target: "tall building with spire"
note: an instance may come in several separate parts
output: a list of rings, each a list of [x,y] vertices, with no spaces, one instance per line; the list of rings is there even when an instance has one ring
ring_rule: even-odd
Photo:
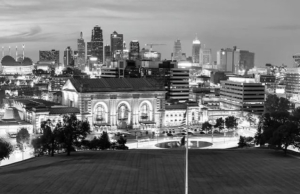
[[[172,60],[181,61],[182,53],[181,47],[181,43],[180,40],[176,40],[174,43],[173,51],[172,56]]]
[[[193,39],[192,52],[192,59],[193,63],[199,63],[200,61],[200,53],[201,43],[197,36],[196,36],[194,40]]]
[[[110,37],[111,41],[111,55],[114,60],[122,59],[123,57],[123,34],[118,34],[115,30],[111,35]]]
[[[77,64],[75,64],[79,69],[84,70],[85,66],[85,42],[83,38],[83,33],[81,32],[80,34],[80,38],[78,39],[77,40],[78,53],[77,60],[76,59]]]
[[[91,50],[91,56],[96,57],[97,57],[97,62],[99,63],[103,63],[103,32],[101,28],[97,25],[93,28],[92,32],[91,43],[91,45],[87,45],[92,47]]]

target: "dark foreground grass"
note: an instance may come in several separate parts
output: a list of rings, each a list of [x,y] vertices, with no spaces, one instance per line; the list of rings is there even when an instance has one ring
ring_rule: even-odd
[[[0,194],[11,193],[35,193],[39,194],[46,193],[64,194],[71,193],[78,193],[87,194],[91,193],[140,194],[156,193],[167,194],[184,194],[184,150],[131,150],[127,151],[93,151],[73,153],[70,157],[63,155],[56,156],[53,158],[46,156],[37,158],[17,164],[0,168]],[[284,156],[282,152],[278,152],[271,150],[247,149],[241,150],[189,150],[189,194],[196,194],[207,193],[212,194],[216,193],[227,194],[241,193],[245,194],[249,193],[253,194],[260,193],[264,194],[271,193],[300,193],[300,160],[294,157]]]

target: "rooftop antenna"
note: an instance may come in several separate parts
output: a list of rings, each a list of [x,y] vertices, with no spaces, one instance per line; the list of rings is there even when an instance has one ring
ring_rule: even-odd
[[[16,48],[16,59],[17,61],[18,54],[17,45]]]
[[[22,48],[23,46],[23,60],[25,57],[25,44],[23,44]]]
[[[9,45],[9,54],[11,57],[11,47]]]

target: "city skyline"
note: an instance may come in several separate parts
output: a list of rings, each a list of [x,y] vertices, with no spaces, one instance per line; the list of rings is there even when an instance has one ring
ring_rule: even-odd
[[[0,36],[0,47],[4,46],[7,54],[9,45],[12,48],[26,44],[26,55],[37,61],[40,50],[60,50],[61,54],[66,47],[76,48],[78,35],[82,30],[85,41],[90,40],[90,30],[97,25],[103,29],[103,44],[110,43],[110,34],[114,31],[124,34],[124,40],[128,43],[132,40],[139,40],[142,49],[146,43],[162,43],[167,45],[153,48],[162,54],[162,59],[170,59],[174,42],[178,39],[182,42],[182,52],[190,56],[192,52],[192,42],[196,33],[203,46],[212,49],[212,59],[216,62],[216,51],[222,48],[231,48],[236,45],[239,49],[249,50],[255,53],[255,65],[259,67],[269,63],[276,65],[284,64],[292,68],[293,62],[292,56],[300,51],[300,42],[296,41],[300,33],[300,26],[297,21],[300,14],[297,10],[300,2],[292,0],[288,3],[278,0],[269,0],[262,2],[257,0],[246,2],[231,0],[225,2],[220,0],[206,1],[189,0],[184,2],[180,1],[155,1],[155,2],[131,0],[119,2],[115,1],[106,1],[98,2],[88,1],[84,3],[71,1],[54,1],[42,3],[36,0],[22,1],[17,0],[13,1],[3,1],[0,8],[2,32]]]

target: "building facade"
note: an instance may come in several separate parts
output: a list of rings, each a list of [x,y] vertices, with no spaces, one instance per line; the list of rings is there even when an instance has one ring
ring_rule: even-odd
[[[70,47],[69,45],[65,50],[64,53],[64,64],[65,68],[67,66],[72,66],[74,65],[73,52],[71,48]]]
[[[193,41],[192,50],[192,59],[193,63],[199,63],[200,61],[200,54],[201,44],[200,40],[196,37]]]
[[[199,60],[200,65],[208,65],[212,64],[212,62],[211,49],[205,48],[200,48],[200,62]]]
[[[101,28],[97,24],[92,31],[91,45],[87,45],[91,47],[91,56],[96,57],[97,57],[97,62],[102,64],[104,62],[103,53],[103,32]]]
[[[80,34],[80,38],[78,39],[77,40],[78,54],[77,58],[77,62],[76,66],[77,65],[79,69],[84,70],[85,68],[85,40],[84,42],[82,31]]]
[[[114,60],[117,60],[122,59],[123,53],[123,34],[119,34],[115,31],[111,34],[110,38],[111,42],[111,55]]]
[[[88,119],[94,131],[104,126],[110,126],[109,128],[113,130],[120,129],[130,129],[139,128],[145,125],[149,125],[153,127],[158,127],[162,125],[165,100],[165,91],[163,85],[153,79],[133,78],[111,78],[107,79],[69,79],[62,89],[63,95],[62,103],[67,106],[79,108],[82,119]]]
[[[182,51],[181,44],[180,40],[176,40],[174,43],[173,51],[172,56],[172,60],[179,61],[181,61],[182,55]]]
[[[138,60],[140,55],[140,48],[139,41],[137,40],[133,40],[130,42],[130,46],[129,59],[132,60]]]
[[[229,79],[225,81],[221,81],[220,100],[220,105],[221,109],[234,110],[240,110],[253,113],[262,114],[264,110],[265,94],[265,86],[261,83],[255,82],[255,78],[233,77],[229,77]]]
[[[48,51],[39,51],[39,61],[42,62],[50,62],[54,61],[56,65],[59,65],[60,61],[59,50],[53,50],[55,49]]]

